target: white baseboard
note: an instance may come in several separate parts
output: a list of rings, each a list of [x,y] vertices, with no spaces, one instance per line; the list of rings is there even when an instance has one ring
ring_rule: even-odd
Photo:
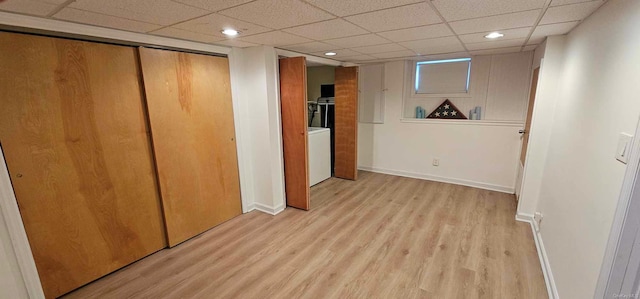
[[[505,193],[514,194],[515,190],[515,186],[503,186],[479,182],[445,177],[402,171],[394,170],[372,167],[362,166],[358,166],[358,169],[367,171],[412,178],[428,180],[459,185],[473,187],[488,190],[501,192]]]
[[[539,258],[547,289],[549,298],[552,299],[558,299],[559,297],[557,289],[550,265],[544,245],[539,229],[533,215],[521,213],[516,214],[516,221],[526,222],[530,224],[534,238],[535,243]]]
[[[277,207],[273,207],[269,206],[259,203],[254,203],[255,208],[253,209],[272,215],[276,215],[283,211],[286,207],[285,205],[281,205]]]

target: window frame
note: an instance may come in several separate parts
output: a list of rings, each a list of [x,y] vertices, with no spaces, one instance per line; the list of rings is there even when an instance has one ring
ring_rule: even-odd
[[[471,85],[472,61],[472,57],[463,57],[459,58],[450,59],[428,60],[423,60],[413,61],[412,65],[413,67],[410,84],[409,83],[411,97],[420,98],[467,98],[471,97]],[[436,64],[443,63],[462,62],[464,61],[468,61],[469,65],[467,72],[467,91],[463,93],[418,93],[417,90],[418,84],[417,80],[419,75],[418,74],[418,65],[423,64]]]

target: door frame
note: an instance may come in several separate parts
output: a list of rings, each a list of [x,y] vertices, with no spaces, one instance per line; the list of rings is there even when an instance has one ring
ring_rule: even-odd
[[[631,279],[639,280],[640,278],[637,272],[639,270],[637,262],[633,267],[631,276],[627,276],[627,266],[631,260],[640,258],[640,245],[634,243],[635,236],[640,230],[640,185],[640,118],[639,118],[631,145],[630,154],[621,189],[607,245],[596,288],[596,292],[594,298],[605,298],[606,294],[623,287],[624,281]]]

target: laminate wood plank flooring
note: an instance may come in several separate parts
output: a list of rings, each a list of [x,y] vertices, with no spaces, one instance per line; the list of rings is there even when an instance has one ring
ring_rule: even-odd
[[[514,195],[449,184],[360,171],[358,182],[332,178],[311,188],[311,211],[289,208],[275,216],[256,211],[241,215],[171,249],[165,249],[69,294],[64,298],[547,298],[547,293],[531,230],[528,224],[515,221],[516,204]]]

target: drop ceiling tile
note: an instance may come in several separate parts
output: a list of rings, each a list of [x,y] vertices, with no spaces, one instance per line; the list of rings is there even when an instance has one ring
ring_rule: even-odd
[[[401,42],[400,44],[422,55],[436,54],[457,52],[461,52],[465,50],[463,46],[455,36],[446,37],[413,41]]]
[[[498,39],[500,40],[517,39],[523,38],[527,38],[533,27],[526,27],[522,28],[502,30],[498,31],[504,35],[504,37]],[[459,35],[459,37],[463,43],[470,43],[487,42],[492,40],[483,37],[491,32],[483,32],[481,33],[476,33],[463,35]]]
[[[398,44],[392,43],[388,43],[390,44],[377,45],[373,46],[357,47],[351,49],[361,53],[367,54],[371,54],[387,52],[400,51],[405,50],[407,49],[403,47]]]
[[[532,37],[527,41],[527,45],[537,45],[543,42],[546,38],[547,37],[538,37],[534,38]]]
[[[401,50],[403,51],[399,51],[380,53],[372,54],[371,56],[382,59],[396,58],[409,57],[415,57],[418,55],[414,52],[409,50]]]
[[[511,53],[520,52],[521,48],[519,47],[508,47],[506,48],[490,49],[474,51],[470,51],[471,54],[475,56],[476,55],[487,55],[500,54]]]
[[[243,48],[247,47],[258,46],[257,44],[241,41],[237,39],[228,39],[226,40],[218,41],[213,44],[219,45],[233,47]]]
[[[337,48],[335,47],[337,46],[321,42],[313,41],[315,42],[306,43],[291,45],[284,47],[288,50],[299,52],[307,53],[311,53],[325,51],[333,49]]]
[[[522,39],[504,40],[476,43],[471,43],[465,44],[466,48],[471,51],[477,50],[481,50],[498,48],[515,47],[519,47],[523,45],[525,40],[523,37]]]
[[[364,34],[368,33],[367,31],[341,19],[332,20],[285,29],[283,31],[317,40],[323,40]]]
[[[452,31],[444,24],[435,24],[437,25],[432,25],[396,30],[383,32],[377,33],[377,34],[386,38],[392,41],[398,42],[432,38],[450,36],[454,35]]]
[[[162,26],[154,24],[139,22],[121,18],[95,13],[69,8],[65,8],[53,16],[53,18],[63,20],[111,28],[139,32],[147,32],[161,28]]]
[[[7,0],[9,1],[0,2],[0,10],[20,13],[41,16],[45,16],[56,9],[58,5],[65,1],[60,2],[61,0],[56,1],[54,0],[49,1],[35,0]]]
[[[194,19],[172,26],[179,29],[210,35],[225,37],[221,32],[223,29],[232,28],[240,31],[242,36],[244,36],[272,31],[272,29],[256,25],[218,14],[211,14]]]
[[[306,0],[306,1],[335,15],[342,16],[346,16],[395,7],[415,3],[421,2],[424,0],[351,0],[347,1],[343,0]]]
[[[570,32],[579,22],[575,21],[574,22],[558,23],[554,24],[542,25],[537,26],[532,35],[531,39],[543,38],[547,36],[568,34],[566,33]]]
[[[603,3],[599,1],[593,1],[591,2],[587,2],[575,4],[560,6],[550,7],[546,12],[540,22],[541,25],[555,23],[574,21],[578,21],[583,19],[590,15],[594,11]]]
[[[155,31],[150,32],[151,34],[181,39],[199,42],[210,43],[222,40],[224,40],[224,38],[217,36],[203,34],[184,30],[170,27],[166,27]]]
[[[344,57],[341,59],[347,61],[352,62],[357,62],[364,61],[375,60],[376,58],[372,56],[368,55],[360,55],[356,56],[352,56]]]
[[[445,19],[449,22],[459,20],[483,17],[511,13],[529,10],[542,9],[546,0],[484,0],[480,1],[476,0],[433,0],[432,2]]]
[[[433,24],[442,23],[440,18],[431,8],[427,3],[419,3],[415,4],[378,11],[347,17],[345,19],[353,23],[373,32],[387,31]]]
[[[300,36],[295,35],[280,31],[273,31],[271,32],[263,33],[249,36],[245,37],[235,38],[241,41],[258,44],[274,46],[283,46],[302,43],[311,42],[311,40]]]
[[[259,0],[225,10],[220,11],[221,14],[267,27],[279,29],[306,24],[317,22],[334,18],[334,16],[303,2],[296,0]]]
[[[539,46],[537,45],[527,45],[529,46],[525,46],[522,51],[533,51]]]
[[[211,13],[208,11],[167,0],[138,0],[134,1],[128,0],[112,0],[108,1],[100,0],[77,0],[69,5],[68,7],[122,18],[132,20],[149,23],[163,25],[168,25],[200,16]]]
[[[175,2],[181,3],[195,7],[208,10],[208,11],[215,12],[225,9],[233,7],[249,2],[254,0],[213,0],[215,1],[207,0],[172,0]]]
[[[340,47],[347,48],[362,46],[368,46],[389,43],[390,41],[377,35],[373,34],[365,34],[367,35],[362,35],[343,38],[325,40],[324,42],[332,44]]]
[[[449,23],[454,31],[458,34],[465,34],[508,29],[524,27],[530,27],[534,25],[538,18],[542,10],[531,10],[533,11],[528,11],[494,16],[453,22]]]
[[[339,49],[337,50],[323,51],[312,53],[314,55],[331,59],[346,57],[350,57],[362,55],[363,54],[349,49]],[[323,55],[327,52],[334,52],[337,54],[333,56],[329,56]]]
[[[597,2],[604,3],[604,0],[562,0],[553,0],[550,6],[557,6],[571,4],[579,3],[584,2]]]

